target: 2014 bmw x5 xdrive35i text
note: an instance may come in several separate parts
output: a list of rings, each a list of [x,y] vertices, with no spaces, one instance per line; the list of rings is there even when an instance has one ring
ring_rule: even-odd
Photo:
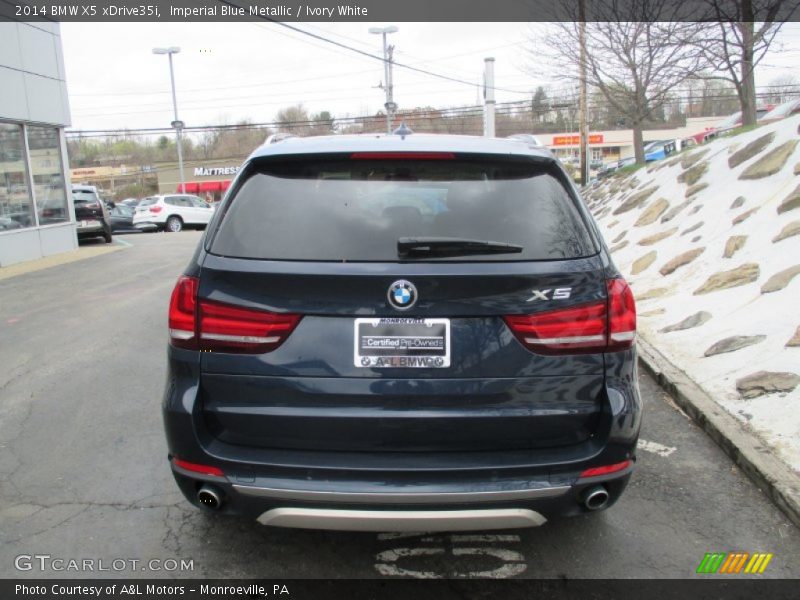
[[[523,140],[414,135],[290,138],[261,148],[246,161],[173,292],[169,309],[169,370],[163,406],[171,469],[182,492],[195,505],[252,516],[265,524],[329,529],[425,531],[510,528],[538,525],[555,516],[591,512],[612,505],[624,490],[633,467],[641,413],[634,347],[636,318],[632,292],[614,265],[592,219],[561,166],[546,149],[530,146]]]

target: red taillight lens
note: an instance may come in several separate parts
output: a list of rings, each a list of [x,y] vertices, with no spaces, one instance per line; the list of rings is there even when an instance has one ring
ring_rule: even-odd
[[[354,160],[451,160],[455,158],[454,154],[450,152],[356,152],[351,154],[350,158]]]
[[[509,315],[503,318],[510,329],[524,346],[535,353],[549,355],[591,353],[619,350],[632,347],[635,339],[636,317],[633,295],[627,283],[622,278],[607,281],[608,300],[585,305],[526,315]]]
[[[197,302],[196,298],[199,282],[196,278],[183,276],[178,281],[172,293],[169,311],[169,327],[170,341],[173,346],[190,349],[210,351],[248,353],[261,353],[273,350],[280,346],[295,328],[301,317],[296,314],[278,313],[246,308],[204,300]]]
[[[205,475],[224,477],[222,470],[217,467],[197,464],[182,460],[174,456],[173,461],[174,465],[180,468],[188,471]]]
[[[612,279],[607,282],[609,305],[609,331],[608,350],[617,350],[629,348],[634,344],[636,331],[636,313],[634,297],[632,291],[624,279]]]
[[[172,292],[169,308],[169,334],[172,345],[178,347],[192,349],[197,349],[196,326],[196,296],[199,280],[193,277],[181,276]]]
[[[201,301],[199,310],[200,318],[200,344],[202,349],[229,352],[267,352],[275,349],[287,338],[300,320],[300,315],[281,313],[275,313],[238,307],[209,301]]]
[[[150,206],[149,211],[152,213],[157,213],[161,212],[162,208],[161,206],[155,205],[154,206]]]
[[[621,471],[627,468],[632,464],[632,460],[626,460],[619,463],[587,469],[582,472],[579,477],[581,478],[594,477],[602,475],[605,475]]]
[[[505,317],[505,321],[523,345],[536,353],[547,354],[578,353],[600,351],[606,346],[606,303],[601,301],[594,304],[527,315],[513,315]]]

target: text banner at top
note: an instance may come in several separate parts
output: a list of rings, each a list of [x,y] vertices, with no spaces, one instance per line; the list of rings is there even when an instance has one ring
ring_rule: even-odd
[[[64,1],[42,0],[0,0],[0,21],[53,22],[220,22],[254,21],[305,22],[546,22],[580,20],[579,0],[407,0],[258,0],[70,0]],[[741,0],[586,0],[584,21],[740,21]],[[756,13],[753,20],[775,19],[785,21],[800,21],[800,0],[766,0],[762,3],[753,3]]]

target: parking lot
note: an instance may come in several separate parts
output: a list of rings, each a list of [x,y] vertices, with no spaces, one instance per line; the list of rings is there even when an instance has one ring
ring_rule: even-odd
[[[379,534],[270,529],[244,519],[204,513],[190,506],[176,490],[167,463],[159,409],[165,372],[166,308],[173,283],[188,261],[201,233],[189,232],[116,236],[117,251],[0,280],[0,577],[81,576],[327,578],[394,577],[691,577],[706,552],[767,552],[775,554],[763,577],[800,577],[800,533],[697,426],[681,413],[646,374],[639,375],[646,408],[637,469],[625,496],[606,513],[546,523],[538,529],[464,534]],[[99,572],[18,571],[14,562],[18,555],[48,555],[59,559],[125,560],[125,569]],[[191,568],[173,569],[169,559],[190,561]]]

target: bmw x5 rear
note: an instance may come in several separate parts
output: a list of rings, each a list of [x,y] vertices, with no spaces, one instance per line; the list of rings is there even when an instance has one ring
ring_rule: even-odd
[[[208,509],[248,515],[270,525],[359,530],[425,530],[490,529],[539,525],[556,516],[581,514],[607,508],[619,498],[633,470],[641,409],[636,379],[635,339],[636,317],[631,291],[614,266],[595,225],[563,169],[548,151],[518,141],[449,136],[407,135],[289,139],[260,148],[246,161],[173,292],[169,310],[169,371],[163,406],[171,469],[188,501]]]

